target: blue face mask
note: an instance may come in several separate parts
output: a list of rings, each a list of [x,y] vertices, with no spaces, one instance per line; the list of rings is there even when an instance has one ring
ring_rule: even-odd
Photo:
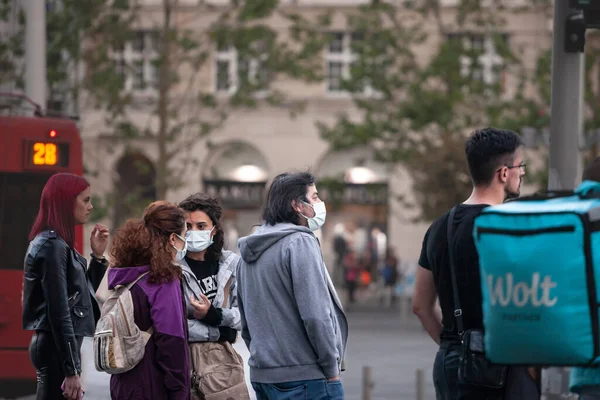
[[[184,248],[181,250],[176,247],[177,246],[172,245],[173,247],[177,252],[176,256],[175,257],[176,261],[180,261],[184,259],[187,251],[187,241],[183,238],[180,235],[176,234],[177,237],[182,240],[184,244]]]

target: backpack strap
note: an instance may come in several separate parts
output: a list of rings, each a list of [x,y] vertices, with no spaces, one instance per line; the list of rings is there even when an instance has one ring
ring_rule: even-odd
[[[144,340],[144,344],[146,344],[149,340],[153,333],[153,326],[152,326],[146,331],[142,331],[140,330]]]
[[[129,290],[134,286],[134,285],[138,283],[138,281],[142,279],[144,276],[148,275],[150,271],[148,271],[142,274],[136,279],[125,287]]]
[[[144,337],[144,343],[147,343],[151,336],[153,332],[153,326],[152,326],[146,331],[142,331],[142,333]],[[134,285],[138,283],[138,281],[142,279],[144,276],[148,275],[150,271],[149,271],[142,274],[136,279],[132,282],[126,286],[129,291]]]
[[[230,277],[225,286],[224,291],[224,297],[222,306],[223,308],[227,308],[228,296],[229,298],[230,291],[230,287],[232,278]]]

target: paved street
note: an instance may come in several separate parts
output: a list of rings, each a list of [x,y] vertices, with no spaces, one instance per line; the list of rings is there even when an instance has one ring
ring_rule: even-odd
[[[346,358],[347,371],[342,375],[347,400],[362,400],[362,366],[371,366],[374,384],[371,400],[416,400],[416,369],[421,368],[425,369],[426,387],[426,395],[424,400],[434,400],[434,395],[431,378],[431,367],[436,348],[432,341],[420,329],[416,320],[412,317],[401,318],[397,312],[383,312],[374,308],[349,313],[350,335]],[[102,400],[109,399],[109,375],[95,371],[90,351],[91,347],[89,341],[84,346],[84,382],[86,393],[85,400]],[[248,351],[240,340],[236,345],[237,349],[247,361]]]
[[[426,386],[426,395],[424,400],[434,400],[435,396],[432,383],[431,372],[436,346],[427,335],[420,328],[417,321],[413,318],[401,320],[398,315],[380,312],[366,312],[354,313],[350,312],[348,316],[350,325],[350,335],[346,358],[347,370],[343,377],[347,400],[362,400],[362,372],[363,366],[371,366],[375,385],[372,392],[372,400],[416,400],[416,371],[419,367],[425,370]]]
[[[375,384],[372,394],[372,400],[415,400],[415,372],[417,368],[424,368],[427,380],[426,385],[427,390],[425,400],[434,400],[434,394],[431,381],[431,365],[436,348],[426,335],[422,333],[414,319],[402,322],[397,314],[363,311],[355,313],[349,313],[350,335],[346,359],[347,370],[343,377],[347,400],[362,400],[362,366],[371,366]],[[97,400],[109,398],[108,389],[109,376],[95,371],[90,354],[86,353],[86,371],[85,378],[86,400]],[[247,361],[248,351],[240,340],[235,346]],[[86,345],[86,350],[91,347]]]

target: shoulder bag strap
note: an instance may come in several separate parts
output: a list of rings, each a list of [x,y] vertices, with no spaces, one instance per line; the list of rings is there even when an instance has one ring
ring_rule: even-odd
[[[456,321],[458,334],[462,336],[464,332],[463,316],[463,312],[460,305],[459,295],[457,282],[455,261],[454,248],[454,232],[453,221],[457,206],[455,206],[450,212],[447,223],[447,233],[448,247],[449,261],[452,283],[454,306],[454,314]]]
[[[228,308],[228,303],[230,291],[230,287],[232,278],[230,277],[227,282],[224,289],[224,297],[223,301],[222,308]]]
[[[127,285],[127,289],[130,290],[134,285],[138,283],[138,281],[142,279],[142,278],[150,273],[150,271],[148,271],[138,276],[138,278],[134,280],[134,281]],[[149,326],[151,327],[146,331],[142,331],[144,338],[144,343],[147,343],[150,337],[153,333],[153,326]]]

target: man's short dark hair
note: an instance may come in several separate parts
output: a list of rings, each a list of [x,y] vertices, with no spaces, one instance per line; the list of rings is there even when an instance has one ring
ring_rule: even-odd
[[[297,212],[293,209],[291,204],[294,199],[297,202],[308,202],[306,195],[309,186],[315,185],[315,177],[309,172],[304,172],[300,173],[284,173],[279,175],[273,179],[268,191],[265,208],[263,212],[263,218],[267,224],[272,225],[279,223],[287,223],[300,224],[300,217]]]
[[[600,182],[600,157],[598,157],[589,165],[588,165],[584,171],[582,179],[591,181]]]
[[[509,166],[514,162],[514,153],[522,144],[520,137],[513,131],[489,127],[474,132],[472,136],[466,141],[465,150],[470,176],[475,186],[488,185],[490,184],[497,170],[504,165]]]
[[[210,261],[216,261],[220,260],[221,254],[224,244],[224,233],[221,225],[221,221],[223,210],[220,200],[209,196],[203,193],[196,193],[189,196],[181,202],[179,203],[179,207],[188,213],[198,211],[202,211],[208,215],[212,222],[214,227],[214,232],[213,243],[206,251],[205,256],[205,260]]]

